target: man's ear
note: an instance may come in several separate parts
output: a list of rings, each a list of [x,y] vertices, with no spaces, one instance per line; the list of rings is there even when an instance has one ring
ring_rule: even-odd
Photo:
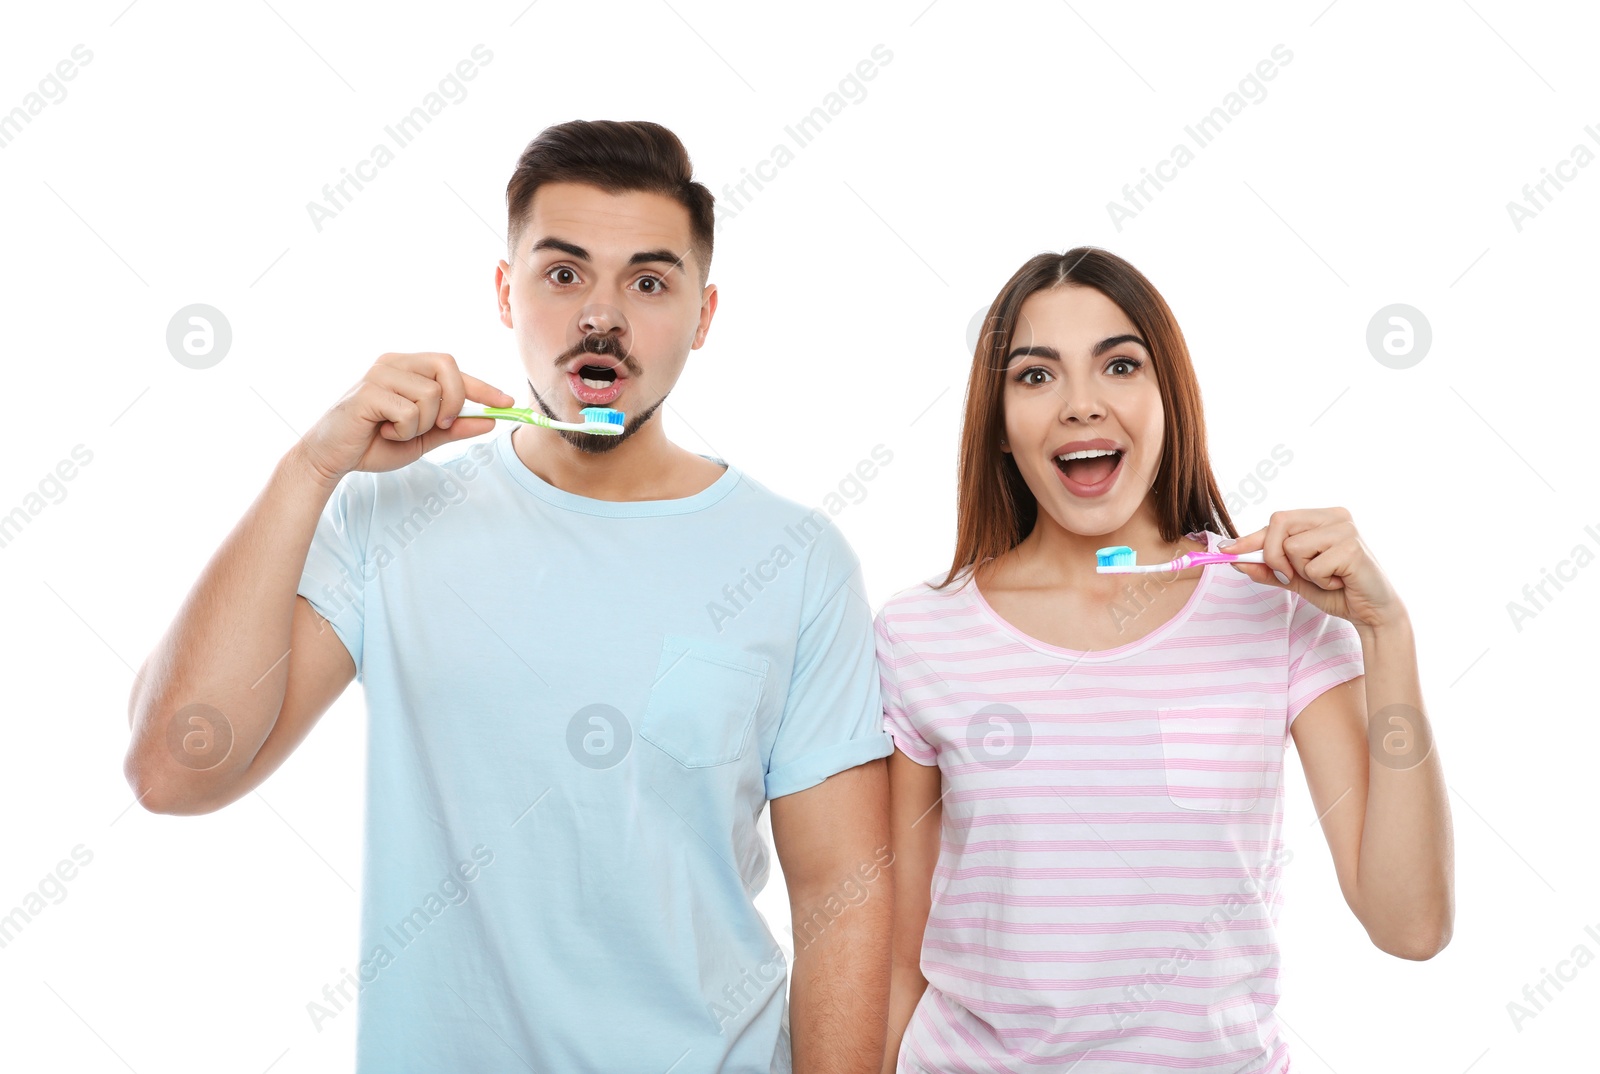
[[[500,260],[497,265],[495,272],[495,287],[497,304],[499,308],[499,319],[508,329],[513,327],[510,305],[510,265],[504,260]]]
[[[715,284],[709,284],[703,289],[699,323],[691,349],[698,349],[703,345],[716,309],[718,300],[718,292]]]

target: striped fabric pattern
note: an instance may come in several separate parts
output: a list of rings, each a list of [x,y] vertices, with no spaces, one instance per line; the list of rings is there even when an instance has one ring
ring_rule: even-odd
[[[1182,610],[1152,631],[1134,615],[1123,625],[1134,641],[1086,654],[1025,636],[998,616],[968,579],[934,591],[944,572],[890,598],[874,620],[887,730],[905,755],[942,772],[942,832],[920,965],[929,985],[906,1031],[896,1068],[903,1074],[1006,1071],[1105,1074],[1158,1070],[1219,1074],[1282,1074],[1291,1066],[1275,1017],[1280,967],[1275,931],[1288,852],[1281,840],[1283,762],[1290,722],[1319,694],[1364,672],[1356,629],[1286,590],[1258,584],[1228,567],[1208,567]],[[1214,550],[1221,534],[1193,533]]]

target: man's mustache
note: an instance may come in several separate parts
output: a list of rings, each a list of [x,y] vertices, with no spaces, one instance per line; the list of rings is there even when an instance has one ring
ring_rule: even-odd
[[[578,345],[563,353],[557,361],[558,366],[564,366],[572,359],[586,353],[607,354],[616,357],[629,376],[638,376],[641,370],[638,363],[631,354],[624,349],[617,337],[607,334],[591,334],[583,338]]]

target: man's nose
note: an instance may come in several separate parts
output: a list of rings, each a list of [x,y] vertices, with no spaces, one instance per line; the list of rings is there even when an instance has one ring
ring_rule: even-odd
[[[583,335],[613,333],[621,335],[627,331],[627,322],[621,311],[615,307],[607,304],[588,304],[580,312],[578,318],[578,328]]]

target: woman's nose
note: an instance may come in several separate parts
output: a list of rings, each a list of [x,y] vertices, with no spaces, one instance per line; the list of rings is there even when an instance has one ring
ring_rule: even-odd
[[[1094,396],[1089,386],[1076,386],[1069,384],[1063,384],[1056,389],[1061,399],[1060,420],[1065,422],[1074,417],[1081,421],[1104,417],[1105,409],[1099,399]]]

